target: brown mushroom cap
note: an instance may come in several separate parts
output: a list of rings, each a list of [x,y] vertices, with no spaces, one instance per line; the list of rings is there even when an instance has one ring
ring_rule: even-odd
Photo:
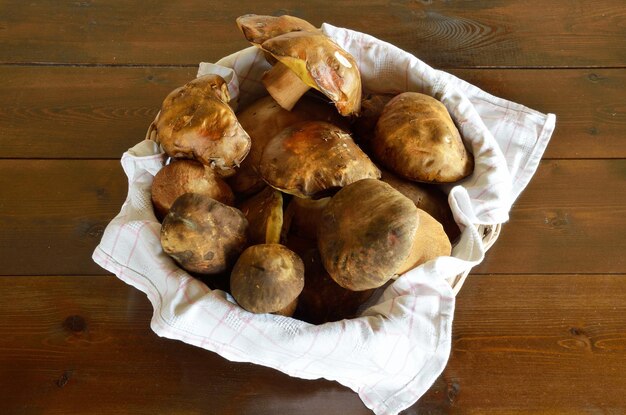
[[[204,84],[200,78],[173,91],[165,98],[160,112],[155,123],[156,131],[156,139],[170,157],[189,158],[194,159],[212,167],[222,176],[227,176],[234,173],[233,168],[240,165],[250,149],[250,138],[238,122],[234,113],[224,100],[227,96],[227,91],[223,95],[223,88],[212,88],[214,78],[210,78],[204,88],[199,87]]]
[[[161,243],[163,250],[179,263],[185,270],[206,274],[216,274],[227,270],[235,261],[246,245],[247,220],[239,210],[223,204],[205,195],[188,193],[177,198],[164,219],[161,230]]]
[[[379,180],[365,179],[346,186],[335,195],[324,210],[318,234],[318,247],[326,270],[337,283],[347,289],[358,291],[380,287],[392,277],[409,256],[418,224],[417,208],[410,200],[389,185]]]
[[[249,194],[261,190],[265,185],[259,173],[258,168],[263,150],[270,139],[287,127],[302,121],[314,120],[325,121],[341,126],[346,123],[332,106],[322,100],[306,96],[302,97],[291,111],[287,111],[278,105],[271,96],[265,96],[241,111],[237,115],[240,124],[249,135],[251,139],[251,149],[234,176],[230,177],[228,182],[237,193]]]
[[[277,17],[264,15],[247,14],[237,18],[236,23],[248,41],[254,44],[261,44],[267,40],[286,33],[297,31],[314,31],[318,30],[315,26],[304,20],[293,16],[285,15]]]
[[[460,230],[455,221],[447,199],[447,195],[439,189],[433,185],[415,182],[400,178],[385,170],[382,170],[381,180],[389,184],[401,193],[413,201],[417,208],[424,210],[442,224],[445,231],[448,236],[449,240],[454,242],[460,235]]]
[[[424,210],[418,208],[418,216],[419,224],[409,256],[401,267],[397,270],[397,274],[402,274],[426,262],[441,256],[449,256],[451,253],[451,244],[441,224]]]
[[[248,311],[255,313],[272,313],[284,309],[294,301],[302,291],[304,284],[304,266],[297,254],[280,244],[263,244],[249,247],[241,254],[234,267],[231,274],[231,293],[239,305]]]
[[[445,106],[437,100],[427,95],[411,92],[405,92],[393,98],[386,106],[376,125],[376,137],[372,144],[373,154],[385,167],[397,174],[410,180],[434,183],[449,183],[457,181],[471,174],[473,170],[473,156],[466,149],[460,135]]]
[[[329,38],[320,32],[296,31],[283,34],[269,39],[262,43],[261,48],[272,55],[279,61],[294,71],[305,84],[320,91],[334,102],[340,114],[345,116],[359,113],[361,102],[362,87],[360,73],[354,58]]]
[[[157,217],[162,218],[166,215],[174,201],[180,196],[186,193],[197,193],[206,195],[220,202],[228,205],[232,205],[234,201],[234,196],[230,188],[211,168],[193,160],[180,159],[176,160],[165,166],[155,175],[152,185],[151,192],[151,196]]]
[[[247,219],[249,224],[248,229],[248,235],[249,243],[254,245],[259,244],[272,244],[280,242],[280,237],[283,224],[283,200],[281,192],[267,186],[264,190],[241,203],[239,208]]]
[[[281,191],[303,198],[318,197],[356,181],[367,178],[380,178],[380,171],[353,141],[349,134],[338,127],[328,123],[315,121],[299,123],[285,129],[268,142],[261,157],[260,172],[266,182]]]

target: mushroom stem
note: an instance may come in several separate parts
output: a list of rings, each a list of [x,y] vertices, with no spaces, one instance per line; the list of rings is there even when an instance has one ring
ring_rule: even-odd
[[[294,72],[281,62],[277,62],[272,68],[263,75],[262,81],[269,93],[280,106],[285,109],[290,111],[310,87],[301,80]]]

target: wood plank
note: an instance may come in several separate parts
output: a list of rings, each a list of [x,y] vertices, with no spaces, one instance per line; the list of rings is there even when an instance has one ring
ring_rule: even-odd
[[[98,243],[107,224],[119,211],[126,196],[127,182],[119,161],[108,161],[86,160],[81,161],[45,160],[1,160],[0,165],[0,253],[1,275],[105,273],[91,259],[91,254]]]
[[[197,68],[121,68],[99,67],[80,68],[72,67],[0,67],[0,78],[4,80],[0,88],[0,158],[120,158],[123,152],[144,138],[149,125],[154,119],[164,98],[170,91],[194,78]]]
[[[625,273],[626,233],[626,160],[544,160],[528,187],[515,204],[510,215],[510,222],[503,226],[501,236],[487,254],[483,263],[472,272],[479,273]]]
[[[500,275],[496,276],[470,276],[459,294],[455,313],[452,354],[448,365],[442,376],[421,402],[421,408],[441,408],[442,397],[450,412],[461,413],[500,414],[504,413],[619,414],[626,412],[626,402],[619,391],[626,390],[626,304],[622,299],[626,285],[626,275]]]
[[[12,67],[0,67],[0,114],[0,158],[92,158],[117,159],[128,148],[144,138],[146,127],[152,121],[166,94],[195,76],[195,68],[59,67]],[[518,102],[543,112],[557,113],[557,126],[545,156],[552,158],[626,158],[626,109],[623,104],[623,92],[626,88],[626,74],[622,69],[570,70],[452,70],[454,74],[498,96]]]
[[[474,273],[626,273],[626,248],[626,160],[551,160],[542,162],[535,176],[512,210],[510,223],[504,225],[500,238],[486,256],[485,260]],[[99,241],[104,227],[118,212],[125,198],[127,182],[117,160],[0,160],[0,261],[3,265],[0,275],[103,274],[102,270],[91,261],[91,253]]]
[[[131,7],[121,0],[100,3],[91,1],[34,3],[10,0],[3,3],[4,12],[0,18],[0,63],[48,62],[120,64],[194,64],[203,60],[214,60],[245,47],[246,43],[236,28],[235,17],[252,12],[259,14],[290,14],[305,18],[317,26],[325,21],[335,25],[364,31],[394,44],[439,67],[533,66],[537,67],[554,66],[626,66],[626,11],[621,0],[603,0],[589,4],[575,0],[544,1],[538,0],[519,1],[499,0],[484,2],[383,1],[363,1],[329,2],[320,0],[304,2],[268,0],[260,4],[251,0],[243,0],[223,7],[221,2],[193,0],[182,3],[160,2],[141,3]]]
[[[183,343],[157,337],[148,327],[153,309],[143,294],[112,277],[76,276],[0,278],[0,343],[0,367],[6,381],[0,391],[3,413],[94,414],[210,413],[255,414],[297,413],[306,414],[369,414],[356,395],[338,384],[324,380],[308,381],[292,378],[274,370],[250,364],[228,362],[216,354]],[[622,369],[626,363],[626,307],[621,299],[626,287],[626,275],[501,275],[470,277],[458,298],[453,329],[453,348],[447,368],[424,397],[404,414],[429,413],[624,413],[626,406],[621,395],[614,392],[626,388],[626,376]]]
[[[622,69],[548,70],[514,70],[451,70],[454,74],[492,94],[521,104],[544,113],[555,113],[557,117],[557,126],[543,158],[626,158],[626,107],[624,103],[626,99],[626,72]]]

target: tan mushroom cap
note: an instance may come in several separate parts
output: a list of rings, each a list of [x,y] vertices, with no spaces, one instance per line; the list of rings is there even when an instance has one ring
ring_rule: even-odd
[[[473,156],[466,149],[459,132],[444,105],[437,100],[427,95],[411,92],[405,92],[393,98],[385,107],[376,127],[376,137],[372,144],[373,154],[385,167],[397,174],[410,180],[434,183],[449,183],[457,181],[471,174],[473,170]]]
[[[409,255],[418,225],[417,209],[413,202],[387,184],[379,180],[365,179],[346,186],[335,195],[324,210],[318,234],[318,246],[325,268],[333,279],[341,286],[350,290],[359,291],[380,287],[395,275]]]
[[[234,201],[234,196],[232,191],[228,185],[211,168],[193,160],[182,159],[176,160],[165,166],[155,175],[151,189],[151,196],[157,217],[162,218],[166,215],[174,201],[180,196],[186,193],[197,193],[206,195],[218,201],[227,205],[233,205]]]
[[[270,139],[287,127],[302,121],[314,120],[325,121],[341,126],[347,122],[335,111],[334,107],[319,99],[307,96],[302,97],[291,111],[284,110],[271,96],[264,96],[241,111],[237,115],[240,124],[249,135],[251,139],[251,150],[233,176],[229,178],[228,182],[236,192],[246,194],[253,193],[262,189],[265,185],[258,170],[263,150]]]
[[[296,73],[305,84],[321,92],[334,102],[339,113],[344,116],[358,114],[360,110],[362,89],[360,73],[354,58],[329,38],[320,32],[296,31],[274,37],[262,43],[261,48]]]
[[[253,245],[259,244],[272,243],[279,243],[283,222],[283,198],[280,192],[268,186],[264,190],[239,204],[239,208],[247,219],[249,224],[248,229],[248,235],[249,243]]]
[[[234,267],[231,274],[231,293],[239,305],[248,311],[255,313],[271,313],[281,311],[293,303],[301,292],[304,285],[304,265],[298,255],[281,244],[262,244],[249,247],[241,254]]]
[[[174,157],[194,159],[215,169],[222,176],[232,175],[234,167],[239,166],[250,150],[250,138],[240,125],[233,111],[227,104],[228,93],[223,83],[215,82],[215,76],[210,76],[207,82],[197,79],[171,92],[165,99],[155,124],[156,130],[156,139],[170,157]]]
[[[443,225],[444,230],[448,236],[449,240],[454,242],[460,235],[460,230],[454,219],[446,194],[435,186],[431,184],[419,183],[407,180],[394,175],[387,170],[381,170],[382,173],[381,180],[389,184],[401,193],[413,201],[416,207],[425,211]]]
[[[260,164],[260,173],[267,183],[279,190],[303,198],[317,198],[361,179],[380,177],[380,171],[354,142],[348,133],[336,126],[325,122],[313,121],[300,123],[287,128],[270,140],[263,151]]]
[[[285,15],[279,17],[264,15],[247,14],[237,18],[236,23],[248,41],[254,44],[261,44],[267,40],[283,34],[295,31],[314,31],[318,30],[317,28],[305,20],[293,16]]]
[[[246,245],[247,220],[239,210],[221,203],[205,195],[188,193],[177,198],[163,221],[160,237],[163,250],[185,269],[189,271],[205,274],[217,274],[226,270],[233,265],[239,255]]]

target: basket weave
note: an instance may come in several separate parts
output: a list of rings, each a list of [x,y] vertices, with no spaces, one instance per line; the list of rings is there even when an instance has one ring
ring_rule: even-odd
[[[501,224],[497,224],[495,225],[475,225],[479,235],[481,235],[485,251],[487,251],[495,242],[500,234]],[[448,280],[448,282],[451,286],[455,296],[458,294],[471,270],[468,270]],[[157,112],[155,119],[148,128],[145,139],[157,142],[156,135],[156,121],[159,115]]]

